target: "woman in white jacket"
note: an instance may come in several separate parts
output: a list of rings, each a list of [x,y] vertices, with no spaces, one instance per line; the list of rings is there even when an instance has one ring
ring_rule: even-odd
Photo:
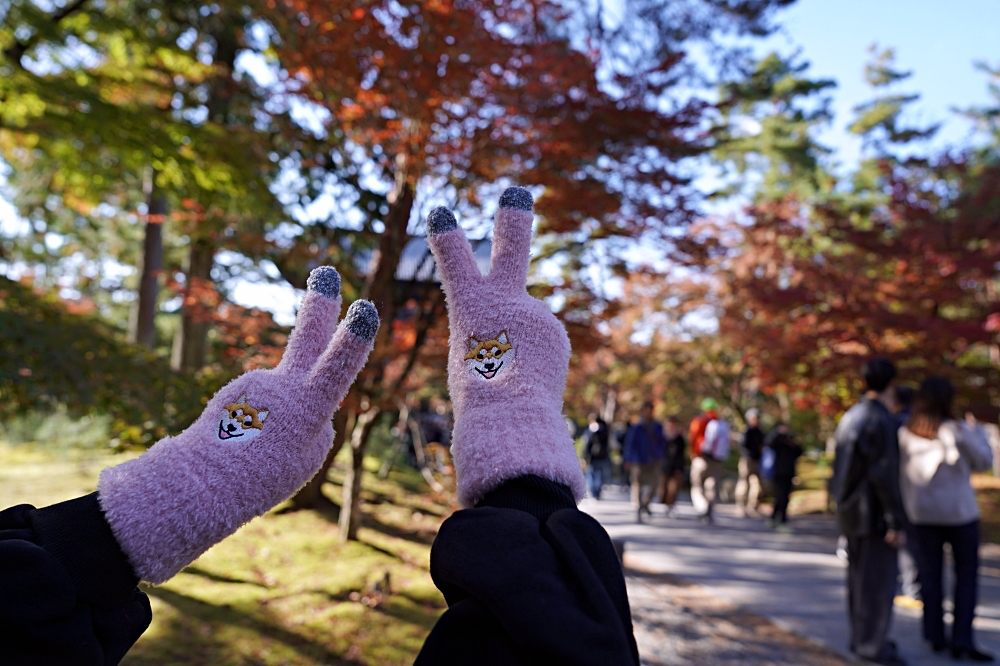
[[[943,545],[951,544],[955,568],[954,619],[950,644],[952,656],[957,659],[967,657],[974,661],[993,661],[993,657],[978,650],[973,640],[972,623],[976,604],[979,536],[979,511],[974,490],[970,483],[970,472],[988,469],[992,462],[992,451],[981,428],[969,414],[966,424],[950,418],[955,389],[947,379],[932,377],[924,381],[915,397],[912,414],[899,431],[901,491],[907,516],[916,529],[921,557],[920,568],[923,602],[923,635],[937,653],[950,645],[945,636],[943,617]]]

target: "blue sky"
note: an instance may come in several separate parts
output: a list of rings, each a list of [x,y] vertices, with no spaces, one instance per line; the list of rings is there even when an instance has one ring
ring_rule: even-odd
[[[920,124],[945,123],[934,145],[961,144],[968,139],[970,124],[951,113],[950,108],[986,104],[989,100],[986,76],[974,68],[974,61],[984,60],[995,67],[1000,66],[1000,0],[801,0],[777,16],[782,32],[759,47],[762,53],[772,49],[786,54],[801,47],[803,58],[810,62],[812,76],[835,79],[839,84],[834,94],[834,126],[822,136],[823,141],[836,150],[842,163],[849,164],[857,158],[859,142],[844,130],[852,117],[851,108],[871,98],[871,90],[862,78],[870,44],[896,48],[896,68],[913,71],[913,76],[898,87],[901,92],[919,92],[922,96],[910,118]]]

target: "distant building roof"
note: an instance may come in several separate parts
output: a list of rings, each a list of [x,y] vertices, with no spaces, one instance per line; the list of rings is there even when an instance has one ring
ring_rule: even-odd
[[[436,268],[436,264],[425,237],[414,237],[408,241],[401,254],[394,278],[399,281],[440,282],[440,276]],[[470,239],[474,257],[481,273],[485,274],[489,271],[492,242],[490,238],[476,240]],[[363,268],[362,273],[367,274],[371,271],[374,253],[368,253],[358,261]]]

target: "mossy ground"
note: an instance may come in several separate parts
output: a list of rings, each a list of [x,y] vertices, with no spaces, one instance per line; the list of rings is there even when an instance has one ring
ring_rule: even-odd
[[[377,460],[371,460],[363,483],[364,517],[357,542],[339,544],[335,510],[283,512],[282,507],[248,524],[162,586],[144,587],[151,600],[155,620],[121,663],[128,665],[186,664],[191,665],[293,665],[346,664],[394,665],[411,663],[446,604],[429,577],[429,549],[441,521],[453,508],[449,496],[433,497],[417,472],[398,466],[385,481],[376,478]],[[99,470],[124,459],[91,451],[43,450],[28,445],[6,446],[0,443],[0,507],[26,503],[43,506],[93,491]],[[332,500],[339,501],[342,464],[332,470],[325,492]]]

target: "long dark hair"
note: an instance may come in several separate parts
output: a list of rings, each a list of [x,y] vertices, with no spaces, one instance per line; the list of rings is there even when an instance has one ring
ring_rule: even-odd
[[[949,380],[941,377],[930,377],[922,383],[914,398],[912,412],[906,423],[908,429],[919,436],[929,439],[936,439],[940,424],[944,421],[951,419],[952,404],[955,393],[954,387]]]

